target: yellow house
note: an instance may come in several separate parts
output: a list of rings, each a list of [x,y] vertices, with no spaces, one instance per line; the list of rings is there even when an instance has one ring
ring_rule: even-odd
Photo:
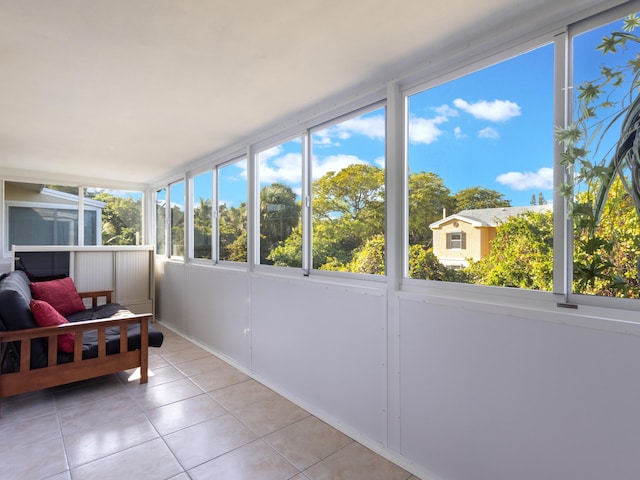
[[[552,205],[539,205],[537,206],[510,207],[463,210],[431,224],[430,228],[433,232],[433,252],[441,263],[447,267],[456,269],[468,267],[469,260],[478,261],[489,253],[492,241],[496,234],[497,226],[511,217],[528,212],[543,212],[552,210]]]

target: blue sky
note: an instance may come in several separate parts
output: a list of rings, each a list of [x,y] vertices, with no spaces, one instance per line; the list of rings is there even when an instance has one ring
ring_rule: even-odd
[[[408,159],[410,172],[431,171],[439,175],[453,194],[464,188],[479,186],[498,191],[515,206],[529,204],[532,196],[541,193],[550,202],[553,197],[552,173],[553,161],[553,45],[549,44],[500,63],[433,87],[411,96],[408,103],[409,128]],[[312,137],[313,152],[312,173],[314,180],[330,171],[336,171],[356,162],[384,166],[384,109],[380,108],[315,132]],[[259,152],[259,178],[262,186],[275,182],[288,184],[299,194],[301,190],[301,142],[298,138]],[[220,202],[236,206],[246,199],[246,163],[224,167],[220,184]],[[594,49],[611,27],[603,28],[583,35],[579,42],[581,55],[589,69],[580,69],[577,77],[597,76],[604,57]]]

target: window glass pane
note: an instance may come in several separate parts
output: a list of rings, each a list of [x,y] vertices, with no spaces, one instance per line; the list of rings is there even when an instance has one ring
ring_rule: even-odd
[[[85,245],[96,245],[96,232],[101,232],[101,245],[142,245],[142,213],[143,193],[139,191],[130,191],[95,188],[86,188],[84,193],[85,225]]]
[[[439,280],[543,290],[552,290],[553,254],[552,250],[553,140],[553,45],[548,45],[411,96],[408,100],[408,136],[409,278]]]
[[[242,159],[221,167],[218,169],[219,247],[219,259],[224,261],[247,262],[247,178],[246,174],[247,166],[246,159]]]
[[[8,209],[8,232],[9,248],[13,245],[78,245],[78,188],[71,187],[13,182],[5,182],[5,199]]]
[[[639,18],[632,16],[579,35],[573,40],[574,108],[574,124],[563,132],[563,139],[568,147],[564,159],[575,166],[575,187],[572,200],[574,226],[573,291],[582,294],[639,298],[640,294],[639,268],[640,242],[640,185],[637,134],[640,101],[638,97],[640,54],[636,25]]]
[[[312,187],[313,237],[312,242],[314,269],[385,275],[385,173],[385,109],[381,108],[312,133],[312,168],[313,182]]]
[[[170,185],[169,195],[171,204],[170,213],[170,223],[171,227],[170,234],[171,256],[184,257],[184,180]]]
[[[9,246],[16,245],[77,245],[78,217],[78,210],[51,208],[37,208],[9,206]]]
[[[97,210],[88,210],[85,206],[84,217],[84,245],[89,246],[93,246],[98,245],[98,233],[97,224],[98,220],[97,217]]]
[[[202,174],[194,176],[193,182],[194,186],[193,197],[193,232],[194,258],[208,259],[212,259],[212,217],[213,195],[213,172],[209,171]]]
[[[302,172],[301,155],[302,142],[299,138],[258,153],[258,176],[260,183],[260,264],[294,267],[302,267],[301,208],[300,200],[302,181]]]
[[[156,191],[156,253],[160,255],[166,255],[166,208],[167,192],[165,188]]]

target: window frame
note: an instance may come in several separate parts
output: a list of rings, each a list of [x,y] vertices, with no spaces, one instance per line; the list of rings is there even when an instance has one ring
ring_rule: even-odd
[[[253,232],[248,224],[248,239],[247,253],[253,269],[257,271],[274,272],[298,276],[301,270],[307,276],[309,271],[305,268],[305,246],[306,234],[304,228],[304,212],[308,201],[309,191],[306,187],[305,170],[306,155],[305,150],[307,130],[304,130],[273,138],[268,141],[254,145],[247,157],[247,168],[250,169],[248,187],[253,196],[248,198],[248,223],[253,225]],[[301,191],[301,210],[300,215],[303,228],[302,237],[302,263],[300,267],[262,264],[260,251],[261,247],[260,238],[261,227],[260,210],[260,194],[261,190],[260,177],[260,154],[272,148],[298,140],[299,138],[301,146],[301,164],[300,169]]]
[[[214,194],[213,222],[214,236],[213,240],[215,256],[215,264],[231,266],[241,266],[243,267],[249,263],[249,220],[250,216],[249,189],[249,162],[247,154],[243,154],[232,158],[216,165],[213,174],[214,184],[213,188]],[[244,262],[222,259],[220,257],[221,248],[220,245],[220,217],[219,210],[220,206],[221,178],[220,171],[225,168],[241,162],[244,161],[247,175],[246,182],[245,195],[247,231],[247,257]]]
[[[553,164],[554,193],[552,202],[554,214],[553,225],[554,231],[553,258],[554,266],[552,291],[529,290],[471,284],[414,279],[408,277],[409,244],[405,234],[408,228],[408,187],[407,183],[408,161],[407,107],[409,95],[434,87],[547,44],[554,44],[554,125],[568,126],[573,117],[572,39],[577,35],[623,18],[634,11],[640,12],[640,1],[631,4],[620,5],[549,31],[496,53],[491,53],[479,61],[462,61],[445,70],[415,76],[401,87],[402,98],[404,175],[403,226],[404,235],[403,246],[402,278],[400,282],[400,289],[410,295],[419,292],[456,297],[460,295],[483,302],[489,296],[499,303],[517,304],[521,301],[530,302],[556,309],[580,309],[583,314],[602,315],[603,309],[616,310],[624,318],[633,311],[640,311],[640,305],[636,299],[599,296],[572,293],[573,267],[573,223],[568,214],[569,209],[565,198],[557,192],[557,187],[571,175],[571,171],[559,165],[563,147],[554,140]]]

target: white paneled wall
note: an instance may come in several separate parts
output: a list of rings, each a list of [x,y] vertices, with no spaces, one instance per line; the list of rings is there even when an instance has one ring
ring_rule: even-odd
[[[150,252],[142,250],[126,250],[114,252],[115,262],[115,301],[118,303],[134,306],[133,311],[150,307],[149,303],[149,299],[153,298],[153,294],[154,288],[153,283],[152,268],[153,264],[149,260]],[[150,279],[147,281],[141,281],[141,279]]]
[[[79,252],[74,252],[73,259],[74,265],[72,271],[72,276],[78,290],[84,291],[114,290],[115,285],[114,256],[115,252],[111,251],[100,252],[96,251],[86,252],[81,251]]]
[[[627,480],[637,477],[640,467],[637,451],[640,441],[640,335],[592,327],[594,318],[575,312],[547,312],[474,302],[469,299],[450,300],[386,290],[386,284],[371,282],[369,286],[342,286],[312,279],[163,262],[158,268],[159,320],[212,350],[322,418],[426,480],[532,480],[536,479]],[[398,308],[386,308],[390,298]]]
[[[154,272],[154,249],[150,246],[124,247],[126,246],[110,247],[102,246],[96,247],[33,246],[17,246],[14,251],[14,256],[22,252],[57,252],[66,251],[70,252],[69,264],[69,271],[79,291],[94,291],[109,290],[113,291],[112,300],[123,305],[135,313],[154,313],[155,303]]]

